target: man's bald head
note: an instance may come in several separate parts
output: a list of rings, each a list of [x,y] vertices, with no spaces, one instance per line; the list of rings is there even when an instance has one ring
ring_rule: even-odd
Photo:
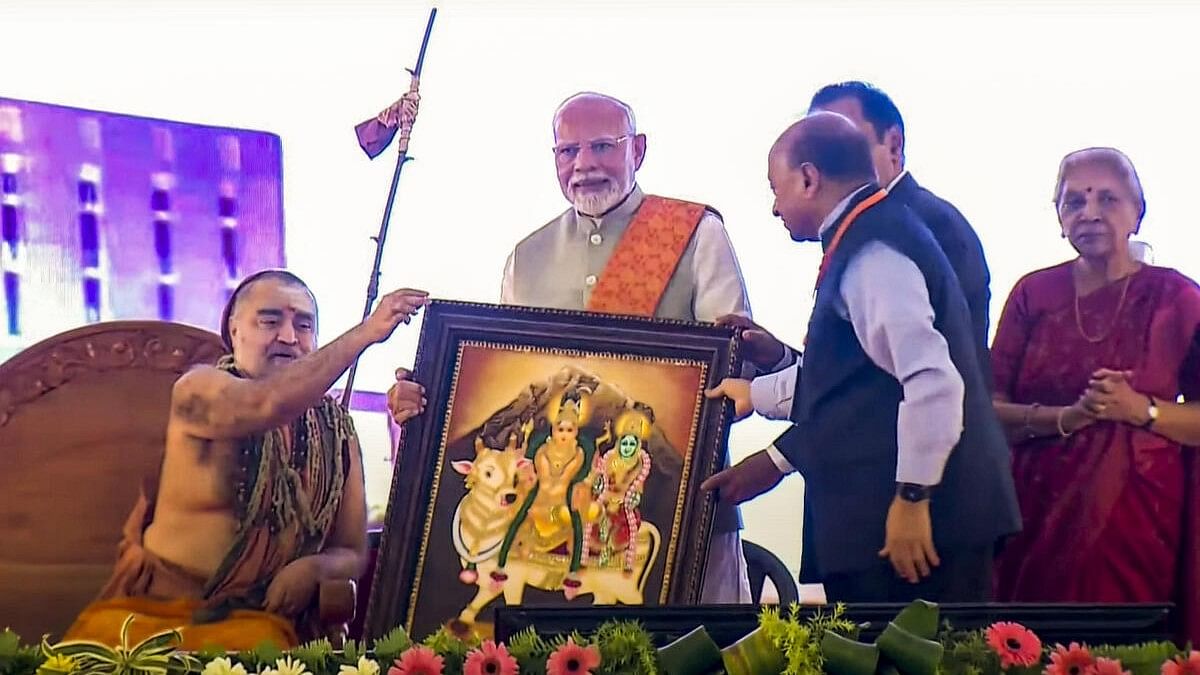
[[[773,145],[768,157],[768,178],[775,197],[773,213],[781,219],[794,240],[803,241],[817,238],[821,222],[851,190],[876,179],[868,140],[852,121],[836,113],[822,111],[813,113],[788,127]]]
[[[772,152],[784,152],[789,168],[797,170],[806,164],[812,165],[826,181],[862,184],[866,181],[874,181],[876,177],[868,139],[851,120],[837,113],[820,111],[810,114],[788,127],[773,146]]]

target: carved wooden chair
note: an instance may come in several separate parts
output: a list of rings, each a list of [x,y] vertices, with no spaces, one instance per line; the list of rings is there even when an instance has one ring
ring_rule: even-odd
[[[160,464],[172,383],[194,364],[214,363],[224,351],[219,336],[191,326],[155,321],[119,321],[92,325],[55,336],[33,346],[0,365],[0,547],[0,626],[7,625],[28,640],[37,640],[44,634],[60,637],[81,610],[92,600],[110,576],[122,527],[144,478],[153,476]],[[321,618],[332,639],[339,642],[354,611],[354,589],[351,581],[322,585],[319,596]]]

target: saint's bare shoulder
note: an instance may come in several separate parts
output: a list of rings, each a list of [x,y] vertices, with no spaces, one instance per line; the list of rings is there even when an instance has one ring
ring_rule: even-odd
[[[177,380],[172,389],[171,415],[172,421],[179,424],[189,435],[213,440],[241,437],[274,425],[268,398],[262,394],[262,387],[257,387],[252,382],[211,366],[200,366],[188,371]]]
[[[206,423],[212,415],[212,399],[221,393],[221,389],[228,385],[228,380],[236,380],[233,376],[213,366],[198,365],[184,373],[175,383],[172,390],[171,414],[178,417],[185,422]]]

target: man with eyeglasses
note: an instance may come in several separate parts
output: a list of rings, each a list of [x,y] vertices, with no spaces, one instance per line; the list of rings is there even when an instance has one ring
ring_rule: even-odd
[[[561,190],[571,207],[518,243],[506,261],[500,302],[508,304],[659,317],[687,321],[710,321],[727,314],[751,314],[740,268],[720,215],[707,205],[645,194],[634,180],[646,153],[646,136],[636,131],[634,114],[628,105],[608,95],[580,92],[561,104],[553,117],[554,157]],[[739,535],[740,519],[735,505],[718,503],[702,601],[713,603],[751,602]]]

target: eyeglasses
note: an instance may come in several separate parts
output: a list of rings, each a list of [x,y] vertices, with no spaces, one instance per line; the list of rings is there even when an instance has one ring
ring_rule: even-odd
[[[614,151],[623,142],[631,138],[628,134],[616,138],[608,137],[597,138],[585,142],[595,156],[602,158]],[[556,161],[560,163],[566,163],[574,161],[580,153],[583,144],[579,143],[557,144],[553,149]]]

